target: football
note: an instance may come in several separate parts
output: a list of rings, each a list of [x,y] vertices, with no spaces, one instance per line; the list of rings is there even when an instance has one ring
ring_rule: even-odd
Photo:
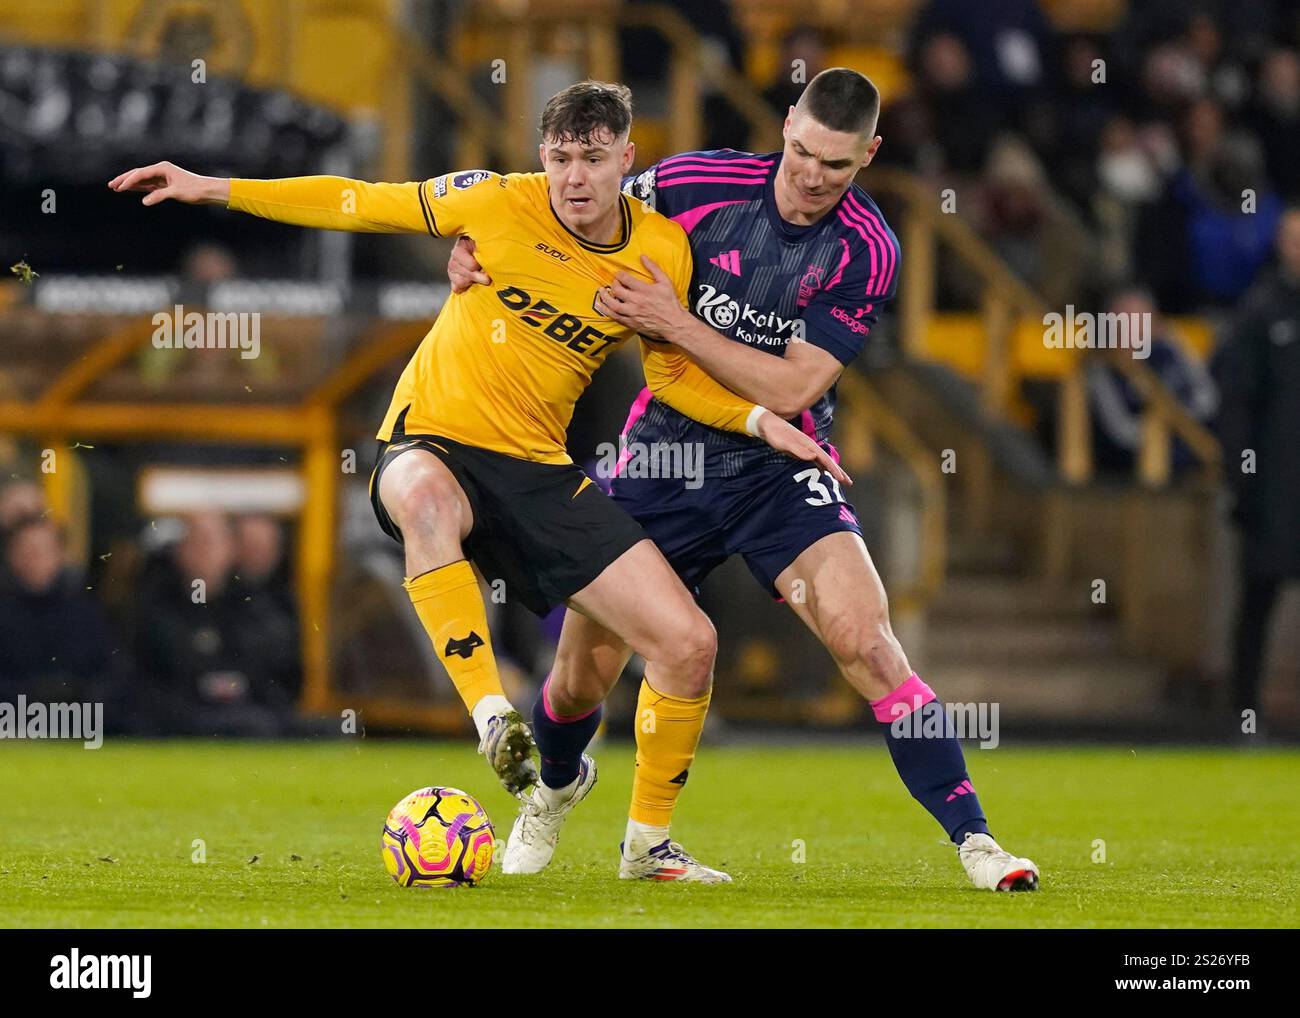
[[[495,840],[494,829],[482,805],[473,797],[459,789],[444,787],[427,787],[412,792],[395,805],[386,818],[381,840],[381,851],[386,868],[396,882],[405,887],[438,888],[467,887],[480,883],[491,869]]]

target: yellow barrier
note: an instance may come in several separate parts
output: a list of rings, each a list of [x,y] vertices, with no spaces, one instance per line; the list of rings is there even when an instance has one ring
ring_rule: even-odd
[[[304,673],[303,708],[320,713],[336,705],[330,686],[330,598],[335,566],[338,492],[342,468],[335,423],[339,405],[383,367],[415,347],[427,329],[423,323],[384,324],[371,331],[358,346],[300,406],[241,405],[236,413],[220,412],[225,408],[209,403],[151,403],[78,402],[81,396],[99,379],[150,340],[151,326],[142,319],[117,328],[61,374],[35,400],[0,399],[0,432],[39,438],[49,446],[102,439],[156,439],[162,431],[170,439],[300,447],[307,495],[299,517],[297,577]],[[50,488],[55,509],[69,514],[75,475],[56,471]],[[411,715],[426,720],[445,717],[437,710]],[[347,705],[356,708],[364,701],[352,698]],[[392,707],[379,704],[381,714]]]

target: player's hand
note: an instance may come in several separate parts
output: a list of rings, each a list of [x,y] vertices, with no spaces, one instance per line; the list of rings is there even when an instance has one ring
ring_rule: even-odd
[[[651,276],[650,283],[625,272],[618,272],[613,283],[598,290],[595,305],[597,311],[645,336],[671,341],[672,334],[689,314],[682,306],[672,281],[654,261],[643,255],[641,259]]]
[[[852,479],[832,457],[811,437],[770,411],[765,411],[758,419],[756,427],[759,436],[774,450],[818,466],[842,484],[852,485]]]
[[[227,204],[230,196],[230,184],[228,179],[202,176],[183,169],[170,162],[164,161],[147,166],[135,168],[118,175],[107,184],[110,189],[120,192],[129,191],[146,192],[141,204],[152,206],[169,199],[188,204]]]
[[[463,235],[455,242],[448,262],[447,271],[453,293],[460,293],[466,291],[473,285],[491,285],[491,278],[482,268],[475,256],[476,245],[472,238]]]

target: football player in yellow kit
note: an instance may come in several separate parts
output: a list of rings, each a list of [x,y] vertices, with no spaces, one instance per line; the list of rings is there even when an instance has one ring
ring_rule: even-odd
[[[481,594],[469,561],[540,615],[562,602],[617,634],[648,663],[641,698],[673,734],[659,759],[638,768],[639,793],[674,802],[696,747],[708,702],[717,639],[710,623],[642,528],[598,489],[565,452],[565,432],[576,401],[610,350],[636,334],[598,311],[597,293],[621,270],[647,275],[641,257],[667,268],[685,307],[693,263],[682,228],[620,192],[620,182],[633,163],[630,92],[623,86],[583,81],[552,97],[542,114],[539,153],[545,172],[503,175],[476,169],[398,185],[324,176],[263,181],[202,177],[165,162],[130,170],[108,183],[115,191],[144,191],[146,206],[166,200],[215,204],[287,223],[327,229],[475,236],[479,258],[498,284],[451,296],[399,380],[378,436],[382,444],[371,482],[372,505],[384,530],[405,545],[407,593],[479,730],[481,750],[509,791],[525,798],[525,809],[570,810],[595,785],[595,764],[583,751],[600,714],[565,719],[551,711],[544,687],[532,715],[542,743],[542,782],[537,789],[530,730],[505,696],[498,677]],[[759,436],[773,447],[849,481],[828,454],[797,428],[719,385],[674,349],[641,341],[646,380],[659,399],[706,425]]]

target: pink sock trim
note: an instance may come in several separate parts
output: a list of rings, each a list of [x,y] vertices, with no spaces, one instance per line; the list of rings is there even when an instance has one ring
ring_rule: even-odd
[[[874,701],[869,701],[878,722],[892,722],[907,715],[936,699],[936,694],[915,672],[905,682],[885,697]],[[903,709],[897,710],[895,704],[902,704]]]
[[[554,712],[550,704],[548,692],[551,677],[549,674],[542,687],[542,700],[545,714],[553,722],[561,724],[568,724],[578,722],[591,716],[599,708],[599,704],[588,711],[580,714],[569,716],[560,715]]]

